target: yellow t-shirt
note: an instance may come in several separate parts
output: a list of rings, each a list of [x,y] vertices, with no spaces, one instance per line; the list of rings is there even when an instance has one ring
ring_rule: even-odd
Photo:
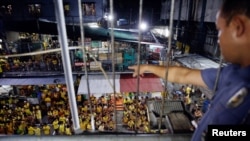
[[[50,135],[50,126],[48,125],[44,125],[46,126],[43,126],[44,135]]]
[[[185,104],[191,104],[192,101],[190,97],[189,96],[188,94],[185,98]]]
[[[88,122],[84,121],[81,121],[80,124],[80,130],[81,128],[84,132],[87,128],[87,126]]]
[[[187,88],[186,86],[186,94],[190,95],[188,94],[190,94],[192,89],[190,89],[192,88],[188,86]]]
[[[52,115],[55,116],[59,115],[58,114],[58,110],[53,110],[53,111]]]
[[[66,127],[65,130],[65,134],[68,135],[72,135],[71,131],[69,127]]]
[[[80,102],[82,101],[82,95],[77,95],[77,101]]]
[[[59,127],[58,120],[54,120],[52,124],[53,124],[53,128],[56,129],[60,128]]]
[[[59,127],[59,134],[64,134],[65,129],[65,125],[64,124],[60,124]]]
[[[41,134],[41,130],[38,126],[36,129],[35,127],[35,135],[40,136]]]
[[[40,120],[41,118],[42,120],[41,110],[37,110],[36,113],[36,118]]]
[[[59,121],[63,122],[64,124],[66,121],[66,117],[62,116],[60,118],[59,116]]]
[[[24,125],[22,124],[18,126],[18,131],[17,131],[19,135],[23,135],[24,133]]]
[[[0,65],[0,73],[2,73],[3,72],[1,63]]]
[[[51,102],[51,98],[50,97],[46,97],[45,100],[46,103],[50,103]]]
[[[67,117],[68,116],[70,115],[70,111],[69,110],[65,110],[64,113]]]
[[[35,129],[31,126],[29,127],[28,128],[28,135],[34,135],[35,133]]]

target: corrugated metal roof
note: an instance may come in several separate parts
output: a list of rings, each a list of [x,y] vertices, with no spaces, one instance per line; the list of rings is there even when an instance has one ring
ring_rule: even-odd
[[[113,80],[112,75],[108,75],[108,79],[105,78],[104,75],[89,75],[89,82],[90,92],[91,94],[112,93],[114,92],[113,87]],[[132,74],[121,74],[115,76],[115,83],[116,91],[117,93],[124,92],[136,92],[137,90],[137,78],[133,77]],[[145,74],[140,80],[139,92],[159,92],[163,91],[163,87],[160,78],[159,78],[152,74]],[[78,90],[78,94],[86,94],[88,93],[87,88],[86,76],[82,76]],[[111,83],[112,85],[109,84]]]
[[[176,60],[181,63],[185,66],[190,68],[199,69],[213,68],[217,68],[219,67],[219,63],[216,62],[210,59],[197,54],[189,54],[187,55],[178,56],[177,55]]]
[[[163,87],[160,78],[155,76],[156,75],[150,74],[144,74],[144,76],[140,78],[139,87],[139,91],[142,92],[159,92],[163,91]],[[121,92],[137,92],[137,79],[136,77],[132,77],[132,74],[122,74],[120,78]]]

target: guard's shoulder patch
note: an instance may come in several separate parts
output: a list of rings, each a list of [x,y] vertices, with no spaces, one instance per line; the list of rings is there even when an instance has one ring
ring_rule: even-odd
[[[240,88],[232,97],[231,97],[227,103],[227,107],[232,108],[238,107],[244,100],[248,93],[248,89],[245,87]]]

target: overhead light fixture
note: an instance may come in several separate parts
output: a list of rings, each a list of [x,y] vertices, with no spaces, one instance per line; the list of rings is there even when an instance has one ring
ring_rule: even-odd
[[[115,18],[111,15],[108,15],[108,20],[111,21]]]
[[[144,22],[142,22],[139,26],[139,28],[140,30],[145,31],[148,27],[146,23]]]

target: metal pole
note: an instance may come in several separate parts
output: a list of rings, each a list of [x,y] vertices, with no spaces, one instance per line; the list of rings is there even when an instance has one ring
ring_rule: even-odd
[[[81,39],[81,44],[83,55],[83,59],[85,71],[86,80],[87,88],[88,96],[88,100],[90,105],[89,109],[90,107],[91,118],[91,122],[92,130],[95,130],[95,125],[93,124],[94,122],[94,117],[92,111],[92,103],[90,97],[90,93],[89,80],[87,66],[87,62],[85,56],[87,56],[86,51],[84,40],[85,40],[84,31],[83,20],[82,16],[83,18],[82,11],[81,0],[78,0],[78,4],[79,16],[80,27]]]
[[[171,44],[172,40],[173,22],[174,7],[175,1],[176,0],[171,0],[171,7],[169,23],[170,24],[169,27],[169,32],[168,43],[168,47],[166,59],[167,59],[166,62],[166,73],[165,78],[166,76],[164,83],[165,81],[164,85],[165,83],[165,88],[163,94],[162,103],[161,107],[162,106],[160,114],[159,131],[161,128],[162,122],[162,118],[165,107],[164,104],[165,106],[165,99],[168,92],[167,85],[169,84],[167,83],[168,77],[168,69],[170,64],[171,58],[170,59],[171,55],[171,52],[172,48]]]
[[[179,5],[178,18],[176,30],[177,30],[177,40],[179,38],[181,30],[180,27],[180,21],[182,9],[182,1],[184,0],[180,0]]]
[[[141,44],[141,38],[142,38],[140,26],[142,22],[142,16],[143,4],[143,0],[140,0],[139,7],[139,26],[138,24],[139,32],[138,46],[137,63],[138,69],[137,74],[139,74],[140,70],[140,60]],[[136,105],[138,105],[138,97],[140,90],[139,91],[140,87],[139,89],[140,81],[140,77],[141,76],[137,75],[137,88],[136,99],[135,99],[136,101]],[[136,110],[136,117],[135,121],[136,121],[138,116],[137,115],[138,110]],[[136,132],[138,131],[136,130],[135,130]],[[136,124],[135,125],[136,127]]]
[[[111,43],[110,46],[111,44],[112,54],[112,68],[113,84],[114,96],[115,96],[114,100],[115,104],[115,121],[116,125],[115,123],[116,128],[115,128],[117,131],[117,117],[116,102],[116,98],[117,94],[116,92],[115,77],[115,64],[116,66],[115,58],[115,54],[114,39],[114,19],[112,18],[110,22],[111,24],[110,23],[111,27],[110,32],[111,39]],[[113,0],[110,0],[110,13],[112,17],[114,16],[113,7],[114,7],[113,4]]]
[[[54,0],[55,7],[55,11],[57,22],[57,26],[60,44],[61,48],[62,58],[63,65],[65,78],[67,87],[68,94],[70,107],[72,118],[73,124],[73,128],[75,133],[79,133],[80,131],[80,126],[79,122],[77,106],[76,101],[75,93],[73,84],[74,84],[72,76],[72,71],[69,56],[68,45],[67,40],[67,36],[65,22],[63,7],[62,1],[60,0]]]

